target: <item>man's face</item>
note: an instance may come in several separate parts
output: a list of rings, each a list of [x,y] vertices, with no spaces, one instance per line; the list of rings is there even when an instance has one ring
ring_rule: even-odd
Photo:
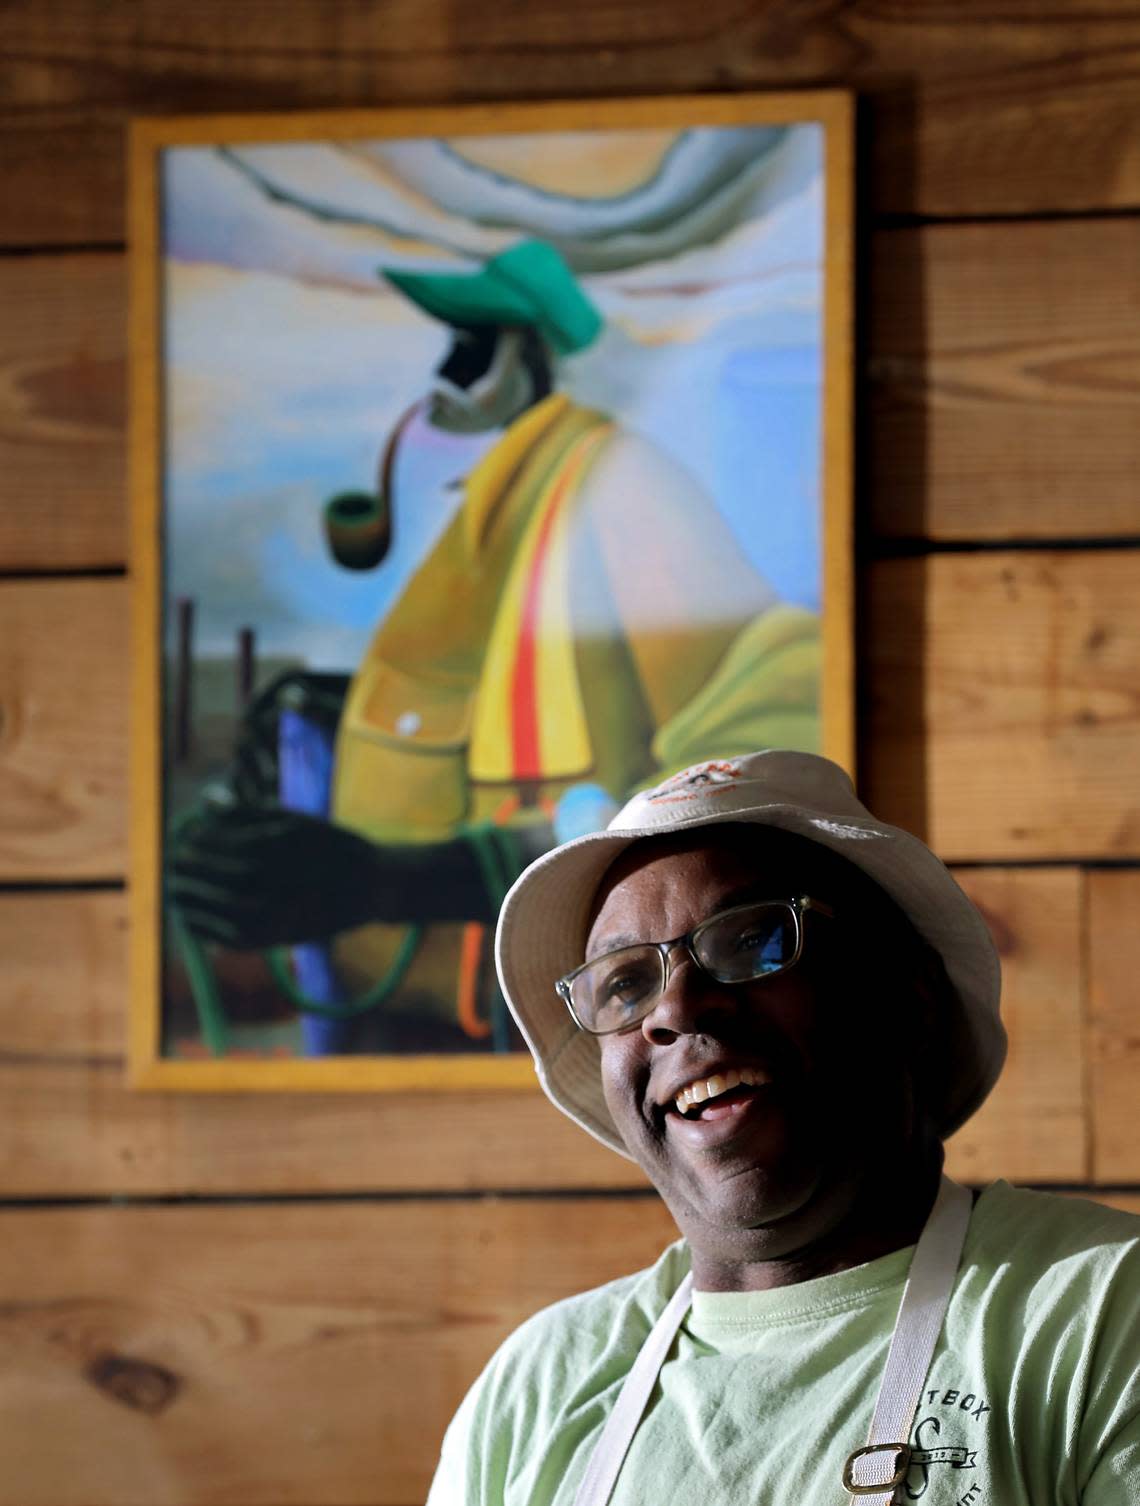
[[[435,374],[429,395],[428,418],[435,427],[456,433],[479,433],[505,426],[534,400],[533,385],[522,361],[522,333],[517,330],[486,326],[478,329],[455,329],[449,351]]]
[[[786,972],[752,983],[723,985],[704,974],[683,951],[674,952],[668,986],[651,1014],[631,1029],[599,1038],[606,1103],[629,1150],[657,1186],[694,1250],[731,1259],[776,1259],[826,1235],[850,1209],[864,1172],[873,1164],[894,1164],[908,1131],[909,1081],[900,1034],[875,1021],[895,1012],[875,996],[873,936],[854,953],[850,901],[828,865],[770,832],[745,838],[705,831],[698,841],[656,843],[636,848],[606,876],[587,941],[588,958],[634,941],[657,941],[683,935],[708,917],[742,901],[810,896],[835,908],[835,919],[807,911],[802,958]],[[681,1114],[675,1100],[681,1088],[743,1068],[757,1081]]]

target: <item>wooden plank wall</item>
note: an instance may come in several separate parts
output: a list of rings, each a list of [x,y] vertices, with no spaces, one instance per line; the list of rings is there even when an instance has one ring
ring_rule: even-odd
[[[538,1305],[646,1262],[671,1234],[667,1217],[630,1166],[592,1144],[533,1095],[447,1099],[136,1096],[123,1088],[127,647],[124,407],[123,122],[133,114],[843,85],[860,93],[860,705],[862,785],[877,810],[920,831],[953,864],[989,919],[1005,960],[1011,1064],[994,1099],[951,1145],[951,1168],[971,1182],[999,1176],[1078,1191],[1140,1211],[1138,1114],[1140,838],[1140,422],[1140,16],[1127,0],[1006,7],[978,0],[928,0],[920,6],[589,0],[465,6],[457,0],[200,0],[19,0],[4,7],[0,222],[0,1313],[0,1506],[389,1503],[421,1501],[446,1417],[498,1338]]]

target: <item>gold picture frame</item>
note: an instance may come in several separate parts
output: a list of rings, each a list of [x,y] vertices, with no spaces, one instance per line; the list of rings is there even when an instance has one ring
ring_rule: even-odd
[[[799,269],[800,283],[786,292],[786,308],[798,308],[814,295],[819,336],[818,433],[819,663],[820,749],[854,771],[852,486],[853,100],[845,92],[823,91],[409,109],[145,119],[131,123],[129,193],[131,402],[130,414],[131,584],[133,606],[130,863],[131,973],[129,1075],[134,1088],[171,1091],[496,1090],[534,1086],[533,1067],[525,1052],[400,1051],[315,1056],[171,1055],[164,1017],[164,862],[168,840],[170,715],[164,699],[171,581],[176,573],[179,534],[168,493],[178,472],[171,429],[181,411],[199,413],[214,389],[197,371],[198,388],[172,374],[192,321],[172,321],[171,310],[188,282],[195,297],[221,286],[240,299],[242,275],[257,275],[276,297],[323,285],[305,259],[322,226],[335,225],[342,266],[367,234],[346,174],[340,206],[324,201],[321,174],[291,169],[287,150],[330,149],[353,156],[368,143],[381,159],[392,143],[445,143],[469,166],[479,142],[499,143],[492,161],[484,152],[478,170],[501,187],[512,139],[558,144],[564,158],[558,172],[574,169],[572,142],[637,133],[656,142],[764,128],[789,141],[798,127],[817,132],[819,179],[805,190],[818,198],[821,264]],[[191,159],[220,182],[219,160],[226,165],[225,193],[308,218],[290,255],[263,277],[252,249],[230,230],[219,270],[198,239],[191,199],[174,215],[168,168]],[[660,286],[624,291],[657,308],[663,325],[645,336],[646,349],[669,343],[682,325],[677,299],[704,295]],[[387,227],[385,243],[408,257],[442,255],[440,242],[425,248]],[[770,212],[759,187],[748,199],[751,227]],[[559,183],[524,181],[536,197],[558,201]],[[683,311],[693,327],[721,317],[692,304]],[[503,229],[473,216],[480,244]],[[396,184],[408,200],[424,191],[422,177]],[[761,305],[746,288],[739,303],[750,319]],[[284,190],[265,151],[270,147],[289,179]],[[576,179],[566,199],[593,202]],[[475,266],[476,258],[450,248],[446,255]],[[640,273],[642,265],[626,256],[621,264]],[[198,437],[194,458],[210,448]],[[591,273],[577,270],[589,293]]]

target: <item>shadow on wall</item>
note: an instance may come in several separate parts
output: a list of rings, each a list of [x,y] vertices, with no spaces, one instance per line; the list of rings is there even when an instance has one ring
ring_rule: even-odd
[[[875,155],[876,109],[890,108],[893,141],[906,144],[906,155],[892,153],[893,201],[916,202],[918,112],[916,91],[900,89],[891,93],[889,106],[859,101],[856,130],[855,436],[856,440],[855,495],[857,749],[859,793],[876,809],[925,840],[929,830],[924,713],[926,683],[926,600],[929,572],[923,562],[889,558],[920,553],[929,534],[926,407],[920,399],[927,335],[925,272],[916,238],[910,239],[916,253],[905,259],[889,258],[889,280],[882,274],[888,259],[872,257],[871,231],[885,228],[873,220],[867,191]],[[905,341],[891,341],[912,354],[913,370],[897,373],[871,346],[872,324],[881,330],[888,325],[905,331]],[[876,610],[871,595],[884,570],[899,570],[889,623]],[[884,421],[892,406],[907,406],[903,424]],[[886,745],[873,746],[885,727],[890,729]],[[883,538],[883,520],[890,518],[890,538]]]

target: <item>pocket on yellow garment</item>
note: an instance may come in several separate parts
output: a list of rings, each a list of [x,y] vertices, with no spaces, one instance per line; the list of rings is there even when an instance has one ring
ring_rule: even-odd
[[[406,673],[389,664],[374,662],[361,672],[351,690],[338,737],[333,819],[376,840],[399,841],[432,840],[448,833],[466,817],[468,806],[467,748],[470,734],[473,691],[467,684]]]

